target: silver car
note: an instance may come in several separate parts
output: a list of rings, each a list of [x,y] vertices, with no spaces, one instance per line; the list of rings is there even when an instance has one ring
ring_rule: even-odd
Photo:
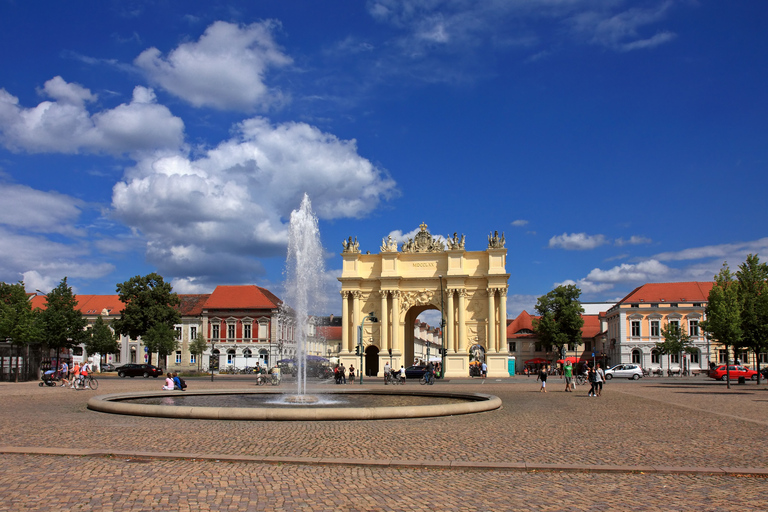
[[[639,364],[620,364],[606,370],[605,373],[606,380],[609,380],[615,377],[618,378],[624,378],[637,380],[643,377],[643,371]]]

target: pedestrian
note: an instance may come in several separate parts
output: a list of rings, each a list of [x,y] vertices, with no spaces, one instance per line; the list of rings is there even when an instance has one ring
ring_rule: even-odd
[[[333,368],[335,384],[340,384],[340,377],[339,366],[338,364]]]
[[[486,378],[487,374],[487,365],[485,361],[483,361],[481,367],[482,374],[482,378]]]
[[[162,388],[162,390],[174,390],[174,381],[171,373],[167,373],[167,378],[166,376],[165,384]]]
[[[76,388],[80,378],[80,372],[81,368],[78,362],[75,362],[73,366],[73,375],[70,383],[70,387],[72,388]]]
[[[546,389],[547,373],[546,367],[542,366],[541,369],[538,374],[537,379],[537,380],[541,380],[541,385],[540,392],[542,392],[547,393]]]
[[[349,378],[350,382],[354,383],[355,375],[355,370],[353,365],[351,363],[349,370]]]
[[[389,362],[385,362],[384,368],[384,372],[385,380],[387,375],[390,375],[391,369],[390,363]]]
[[[566,361],[564,368],[564,376],[566,385],[565,390],[567,392],[571,392],[572,380],[572,365],[570,361]]]
[[[595,392],[597,397],[601,396],[602,389],[605,379],[605,375],[601,367],[601,363],[597,363],[597,368],[595,372]]]
[[[406,377],[406,372],[404,366],[401,365],[400,372],[400,379],[403,384],[405,383]]]
[[[341,382],[341,384],[345,384],[347,383],[346,378],[346,369],[343,363],[340,364],[339,370]]]
[[[590,384],[590,389],[588,393],[588,396],[596,396],[595,391],[596,387],[595,376],[595,371],[593,367],[589,367],[588,372],[588,380]]]
[[[63,360],[60,366],[61,387],[65,387],[69,382],[68,376],[69,372],[69,368],[67,363]]]

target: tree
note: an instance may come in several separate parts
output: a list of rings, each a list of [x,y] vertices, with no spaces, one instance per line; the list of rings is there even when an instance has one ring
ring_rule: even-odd
[[[576,285],[562,285],[543,296],[539,297],[535,310],[540,315],[541,319],[534,319],[534,330],[542,344],[548,347],[556,347],[560,356],[563,352],[563,348],[568,344],[579,345],[582,340],[582,328],[584,321],[581,315],[584,311],[579,300],[581,291]]]
[[[102,356],[118,352],[119,346],[114,334],[107,324],[103,320],[102,316],[98,316],[92,327],[88,332],[89,335],[85,342],[86,349],[89,354],[98,353]]]
[[[696,350],[692,344],[690,338],[685,329],[676,324],[668,323],[662,329],[661,333],[665,341],[654,344],[656,348],[662,355],[669,355],[680,354],[684,352],[690,353]]]
[[[741,309],[740,316],[743,346],[755,353],[757,364],[757,383],[760,384],[759,354],[765,351],[768,344],[768,264],[760,263],[758,255],[749,254],[745,262],[740,265],[736,275],[738,282],[738,293]]]
[[[159,357],[158,366],[165,361],[167,356],[177,350],[178,346],[177,334],[175,329],[163,323],[155,323],[142,338],[144,345],[147,347],[149,355],[157,351]]]
[[[717,341],[725,347],[726,357],[726,373],[727,387],[730,388],[729,359],[729,347],[737,347],[741,345],[742,332],[741,327],[741,309],[738,290],[738,284],[725,261],[720,271],[714,278],[715,282],[710,292],[705,310],[706,320],[701,323],[702,330],[712,339]]]
[[[125,305],[120,318],[113,321],[113,327],[117,333],[128,336],[133,339],[142,338],[148,350],[150,364],[154,350],[167,350],[171,347],[172,343],[168,341],[168,331],[173,331],[174,325],[180,322],[181,316],[175,307],[181,303],[177,294],[173,292],[170,284],[164,282],[162,277],[156,273],[152,273],[145,276],[136,276],[125,282],[117,285],[117,290],[120,299]],[[155,328],[150,335],[150,330],[159,325],[167,326],[168,330]],[[173,338],[175,342],[175,332],[173,332]]]
[[[17,351],[22,347],[27,347],[40,340],[41,333],[38,313],[33,311],[25,290],[23,282],[15,284],[9,284],[2,282],[0,286],[0,339],[9,340],[16,347]],[[19,360],[17,356],[16,363],[15,379],[18,383],[19,369]],[[30,360],[27,355],[26,361]]]
[[[191,342],[189,345],[189,350],[191,354],[195,355],[198,363],[198,371],[200,371],[200,367],[202,356],[207,348],[207,341],[205,337],[202,332],[198,332],[197,336]]]
[[[46,295],[47,306],[41,313],[41,318],[44,338],[50,347],[56,347],[57,360],[62,348],[71,348],[86,341],[88,334],[85,329],[87,325],[87,320],[77,306],[78,302],[76,297],[67,283],[67,277],[64,277],[58,286]]]

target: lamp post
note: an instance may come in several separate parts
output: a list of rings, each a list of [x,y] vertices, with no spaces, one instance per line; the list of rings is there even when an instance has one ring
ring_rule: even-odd
[[[214,375],[213,360],[215,356],[214,352],[215,350],[215,340],[212,340],[211,349],[211,354],[209,360],[209,369],[211,373],[211,380],[213,383],[214,379]]]
[[[378,320],[375,316],[373,311],[368,314],[369,315],[364,316],[360,326],[358,328],[358,349],[360,357],[360,366],[358,370],[360,374],[360,384],[363,385],[363,343],[362,334],[365,321],[368,320],[373,323],[378,322]]]

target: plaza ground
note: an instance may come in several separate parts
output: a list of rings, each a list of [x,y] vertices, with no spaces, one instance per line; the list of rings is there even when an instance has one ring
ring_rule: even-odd
[[[1,420],[0,510],[330,510],[351,511],[468,510],[766,510],[768,501],[768,461],[765,444],[768,428],[768,387],[751,383],[731,387],[701,376],[682,378],[646,378],[639,381],[610,381],[600,398],[587,397],[587,388],[579,385],[575,393],[564,393],[562,380],[550,378],[548,394],[540,393],[536,378],[516,377],[507,381],[455,379],[428,388],[409,381],[405,387],[427,392],[444,389],[495,394],[504,401],[501,409],[481,414],[428,419],[331,422],[260,422],[185,420],[109,415],[85,409],[89,396],[126,391],[160,390],[162,379],[101,378],[98,392],[42,387],[35,383],[0,383],[3,412]],[[213,383],[205,379],[188,379],[191,390],[252,387],[251,377],[220,376]],[[363,387],[387,389],[379,380],[367,379]],[[315,389],[334,388],[334,384],[317,384]]]

